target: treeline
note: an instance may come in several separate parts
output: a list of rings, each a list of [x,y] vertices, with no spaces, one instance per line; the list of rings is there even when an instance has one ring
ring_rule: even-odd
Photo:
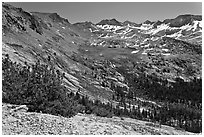
[[[195,106],[200,109],[201,109],[202,99],[202,79],[201,79],[193,78],[195,79],[189,82],[185,82],[182,78],[176,78],[175,82],[169,82],[168,80],[157,77],[158,76],[143,74],[145,73],[140,73],[139,75],[135,75],[132,73],[126,73],[129,71],[126,71],[125,67],[121,67],[117,70],[124,76],[125,76],[126,80],[129,85],[129,87],[131,87],[135,90],[140,89],[140,90],[144,96],[145,94],[150,99],[161,101],[165,101],[173,103],[182,103],[187,104],[190,106]],[[129,98],[133,98],[133,96],[129,96]],[[134,94],[129,94],[131,95],[135,94],[133,93]],[[129,91],[132,92],[134,91]]]
[[[74,100],[67,96],[67,90],[62,84],[62,80],[65,74],[62,74],[51,65],[40,64],[39,60],[36,64],[29,65],[25,62],[24,66],[15,62],[11,61],[7,54],[6,57],[2,59],[2,101],[7,103],[18,104],[18,105],[25,104],[29,107],[29,111],[33,111],[38,112],[47,113],[55,115],[61,115],[66,117],[70,117],[74,115],[81,110],[83,106],[79,104]]]
[[[24,104],[28,106],[29,110],[27,111],[47,113],[55,115],[60,115],[66,117],[71,117],[75,115],[80,112],[80,113],[95,114],[98,116],[109,117],[113,116],[112,108],[110,104],[104,104],[98,100],[94,101],[89,100],[88,97],[81,96],[78,91],[75,95],[73,92],[67,90],[63,84],[63,79],[66,75],[64,73],[60,73],[60,71],[55,69],[52,64],[52,62],[49,63],[50,65],[41,64],[39,60],[34,65],[28,65],[25,61],[24,65],[20,64],[21,63],[12,62],[7,54],[5,58],[2,59],[2,102],[8,103],[22,105]],[[47,59],[50,61],[50,58]]]
[[[147,103],[141,103],[143,104],[135,103],[138,105],[133,105],[136,100],[134,99],[135,94],[131,89],[128,94],[124,93],[123,90],[117,87],[116,88],[112,87],[116,94],[113,97],[113,102],[118,103],[115,108],[111,102],[105,104],[98,100],[93,101],[86,96],[81,96],[78,91],[75,95],[73,92],[67,90],[63,84],[63,79],[65,76],[65,74],[61,73],[57,70],[51,65],[41,64],[39,61],[32,65],[28,65],[25,61],[24,66],[11,61],[7,54],[6,57],[2,59],[2,101],[6,103],[19,104],[26,104],[31,112],[32,111],[52,114],[55,115],[60,115],[66,117],[71,117],[79,113],[95,114],[98,116],[106,117],[119,116],[129,117],[137,119],[152,121],[154,122],[157,121],[161,124],[164,124],[177,127],[182,128],[188,131],[195,132],[201,132],[202,128],[202,120],[200,108],[196,102],[197,98],[193,98],[191,102],[186,103],[189,98],[185,97],[185,101],[178,101],[174,100],[170,103],[166,99],[166,104],[161,107],[155,107],[153,104],[152,106]],[[155,94],[160,94],[156,92],[152,84],[149,89],[144,85],[148,83],[148,79],[144,82],[141,81],[146,79],[141,79],[140,87],[146,89],[148,95],[152,88]],[[195,84],[194,86],[188,85],[192,88],[195,87],[195,90],[199,85]],[[177,96],[174,97],[178,99]],[[165,98],[163,101],[165,102]],[[199,99],[198,103],[200,103]]]
[[[152,120],[155,120],[167,125],[174,126],[193,132],[202,132],[202,79],[195,79],[190,82],[184,82],[184,80],[178,77],[175,82],[171,83],[167,81],[152,75],[146,75],[142,73],[138,76],[131,73],[125,73],[127,72],[124,67],[118,68],[118,70],[125,77],[129,87],[131,87],[127,94],[119,90],[115,90],[115,98],[123,104],[130,102],[136,102],[137,93],[147,97],[149,100],[153,100],[161,103],[163,107],[156,107],[147,103],[141,103],[142,107],[150,108],[150,110],[143,110],[148,112],[143,112],[145,115],[144,117],[147,117]],[[155,114],[152,118],[152,114]]]
[[[112,99],[119,104],[115,107],[117,108],[112,108],[112,113],[117,116],[124,116],[143,120],[158,121],[159,123],[184,129],[188,131],[195,132],[201,132],[202,128],[202,119],[201,115],[202,103],[202,79],[195,79],[190,82],[184,82],[184,80],[178,77],[174,83],[173,83],[166,80],[153,75],[149,75],[145,74],[143,66],[139,65],[135,66],[137,70],[139,75],[135,75],[134,73],[129,73],[128,66],[123,65],[115,70],[108,71],[104,68],[110,68],[110,64],[103,62],[103,68],[96,68],[95,78],[97,78],[104,74],[110,76],[112,72],[116,71],[123,75],[125,79],[124,83],[128,83],[129,90],[115,85],[111,82],[109,82],[108,87],[115,92],[114,93]],[[137,100],[138,96],[146,97],[148,101],[149,100],[153,100],[160,103],[164,105],[160,108],[148,102],[144,102]],[[106,86],[103,82],[108,83],[108,81],[104,76],[100,79],[103,81],[101,86]],[[86,62],[90,65],[84,64],[90,68],[94,67],[88,63],[86,59],[83,61]]]

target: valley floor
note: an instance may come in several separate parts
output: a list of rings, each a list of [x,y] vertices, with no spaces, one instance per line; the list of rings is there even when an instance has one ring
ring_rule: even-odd
[[[50,134],[57,135],[72,135],[70,134],[77,135],[106,135],[104,134],[111,135],[195,135],[192,133],[176,129],[172,127],[162,125],[161,127],[157,124],[129,118],[121,118],[117,117],[109,118],[99,117],[94,115],[80,114],[80,113],[75,116],[71,118],[67,118],[59,116],[30,112],[26,112],[26,109],[24,107],[17,109],[19,106],[15,105],[7,104],[2,103],[2,134],[5,135],[52,135]]]

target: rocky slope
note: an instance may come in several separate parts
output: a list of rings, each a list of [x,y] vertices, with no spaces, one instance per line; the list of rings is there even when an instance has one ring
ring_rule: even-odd
[[[110,66],[106,66],[102,63],[109,61],[114,66],[113,70],[117,72],[116,68],[122,65],[129,68],[131,72],[137,73],[137,69],[133,68],[136,66],[144,68],[144,73],[150,75],[155,74],[159,77],[162,77],[171,81],[178,77],[188,81],[196,77],[201,77],[201,32],[202,28],[201,24],[202,16],[185,15],[169,20],[165,20],[162,22],[155,22],[147,21],[141,24],[131,23],[127,21],[122,23],[114,19],[109,20],[107,19],[95,24],[90,22],[86,22],[71,24],[68,20],[61,17],[56,13],[40,13],[36,12],[30,13],[23,10],[23,9],[14,7],[3,2],[2,17],[2,26],[3,30],[2,41],[2,47],[3,55],[8,53],[14,61],[21,62],[27,61],[28,63],[32,63],[39,59],[46,64],[49,55],[55,63],[55,67],[66,73],[68,87],[72,90],[76,90],[80,88],[88,92],[84,86],[79,84],[83,81],[88,81],[85,85],[89,85],[93,81],[100,82],[82,73],[93,73],[93,67],[99,68],[100,65],[111,68]],[[83,64],[88,60],[94,61],[87,64]],[[182,62],[186,65],[179,65],[179,62]],[[121,64],[122,59],[125,63]],[[180,25],[171,25],[176,23]]]
[[[156,77],[164,80],[169,88],[175,83],[178,78],[186,82],[201,78],[202,48],[201,49],[202,39],[202,24],[201,26],[202,17],[195,15],[181,15],[173,19],[169,19],[162,21],[153,22],[149,21],[139,24],[127,21],[121,23],[115,19],[106,19],[96,24],[89,22],[83,22],[72,24],[66,19],[62,18],[56,13],[50,13],[28,12],[3,2],[2,7],[2,53],[3,57],[9,53],[11,60],[24,65],[26,63],[31,65],[39,60],[44,64],[50,64],[50,59],[54,68],[65,74],[63,81],[69,92],[78,92],[92,100],[99,100],[104,103],[112,103],[114,107],[119,104],[119,100],[112,100],[117,91],[121,91],[124,96],[134,95],[130,108],[139,104],[148,104],[148,107],[142,107],[147,110],[151,106],[159,106],[164,103],[148,98],[144,95],[145,89],[135,81],[139,79],[143,80],[146,77]],[[154,79],[152,80],[145,79],[151,83],[154,83]],[[163,84],[157,81],[157,84],[161,85]]]
[[[5,135],[195,135],[192,133],[183,131],[167,126],[161,125],[161,128],[158,124],[127,118],[121,118],[117,117],[109,118],[104,118],[93,115],[79,114],[71,118],[66,118],[59,116],[55,116],[47,114],[36,113],[32,112],[26,112],[26,106],[20,106],[8,104],[2,104],[2,134]]]

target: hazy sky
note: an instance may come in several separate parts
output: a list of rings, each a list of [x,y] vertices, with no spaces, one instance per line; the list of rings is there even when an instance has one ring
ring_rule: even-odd
[[[169,18],[174,18],[179,15],[184,14],[189,14],[202,15],[202,2],[170,2],[132,2],[99,2],[75,2],[77,3],[71,2],[34,2],[19,2],[17,3],[10,3],[11,5],[22,8],[27,11],[49,12],[52,13],[56,12],[61,16],[68,19],[70,23],[73,23],[85,21],[90,21],[94,23],[97,23],[103,19],[110,19],[114,18],[122,22],[127,20],[139,23],[146,21],[147,19],[151,21],[163,20]]]

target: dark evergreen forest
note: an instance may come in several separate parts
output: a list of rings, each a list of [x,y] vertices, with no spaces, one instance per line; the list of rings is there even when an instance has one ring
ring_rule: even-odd
[[[66,89],[63,85],[63,79],[65,74],[56,69],[51,65],[40,64],[40,61],[30,66],[26,62],[22,65],[11,61],[7,54],[6,57],[2,59],[2,101],[6,103],[19,104],[19,105],[24,104],[29,107],[29,111],[47,113],[55,115],[60,115],[66,117],[72,117],[78,113],[95,114],[98,116],[107,117],[117,116],[122,117],[128,117],[136,119],[144,120],[171,126],[188,131],[197,133],[202,132],[202,79],[195,79],[190,82],[184,82],[182,79],[178,78],[175,83],[168,84],[169,82],[155,76],[149,76],[142,74],[138,77],[134,76],[133,74],[129,74],[122,68],[118,68],[118,71],[125,76],[128,86],[132,88],[124,93],[124,89],[113,86],[110,87],[114,92],[112,99],[109,103],[103,103],[99,100],[91,100],[86,96],[80,95],[80,89],[75,93]],[[142,91],[143,96],[150,100],[158,102],[160,106],[153,105],[150,103],[137,100],[137,91]]]

